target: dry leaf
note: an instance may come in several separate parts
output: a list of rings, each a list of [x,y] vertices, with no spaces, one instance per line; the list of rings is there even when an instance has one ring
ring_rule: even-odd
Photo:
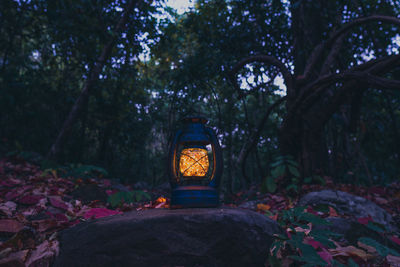
[[[335,209],[329,206],[329,217],[338,217],[338,215]]]
[[[23,224],[15,220],[11,219],[0,219],[0,232],[15,233],[19,232],[23,227]]]
[[[388,255],[387,254],[386,259],[391,266],[400,266],[400,257],[396,256]]]
[[[364,249],[368,252],[372,254],[376,254],[377,252],[375,248],[371,246],[365,244],[359,241],[358,240],[357,245],[360,247]]]
[[[58,241],[50,241],[50,242],[46,240],[41,244],[36,247],[36,249],[31,252],[30,256],[27,260],[25,264],[29,267],[32,266],[50,266],[50,264],[55,256],[57,256],[59,252],[59,245]]]
[[[329,249],[329,250],[333,257],[340,256],[357,256],[366,261],[370,259],[375,258],[375,256],[367,253],[363,250],[360,249],[353,246],[341,247],[340,246],[338,247],[333,249]]]
[[[20,267],[25,267],[25,265],[24,263],[28,254],[29,250],[21,250],[23,251],[18,251],[10,254],[5,258],[0,260],[0,266],[5,266]]]
[[[267,211],[271,208],[268,204],[264,204],[261,203],[257,204],[257,210],[263,211]]]

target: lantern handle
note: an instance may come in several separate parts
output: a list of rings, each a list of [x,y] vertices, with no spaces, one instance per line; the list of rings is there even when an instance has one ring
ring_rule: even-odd
[[[182,133],[182,130],[177,130],[173,139],[171,143],[168,155],[168,172],[170,179],[171,188],[174,188],[178,186],[177,180],[178,178],[176,174],[177,173],[176,168],[176,162],[177,144],[179,139]]]
[[[205,129],[209,136],[210,136],[213,154],[213,170],[210,183],[209,182],[209,186],[215,187],[219,188],[219,186],[223,170],[223,158],[222,149],[220,145],[217,137],[213,130],[209,127],[205,127]]]

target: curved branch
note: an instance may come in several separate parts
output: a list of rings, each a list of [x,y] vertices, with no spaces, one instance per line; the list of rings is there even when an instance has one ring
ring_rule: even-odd
[[[290,98],[293,94],[293,77],[291,73],[287,67],[280,61],[274,57],[265,55],[256,55],[244,59],[239,62],[234,66],[230,72],[230,79],[232,83],[235,87],[240,93],[240,88],[238,84],[237,83],[236,76],[238,71],[247,64],[255,62],[259,62],[266,63],[270,64],[278,68],[282,74],[284,80],[287,88],[287,93]]]
[[[258,140],[268,118],[273,109],[274,109],[287,99],[287,96],[284,96],[271,105],[266,111],[262,118],[259,122],[256,128],[256,129],[251,135],[243,146],[239,154],[238,160],[237,161],[240,166],[241,164],[242,174],[244,178],[248,184],[250,183],[250,179],[248,177],[246,173],[246,169],[245,167],[247,158],[251,151],[257,143]]]
[[[390,16],[378,15],[375,15],[356,19],[353,21],[343,25],[340,29],[333,33],[330,38],[326,41],[320,44],[315,48],[311,54],[310,59],[308,63],[305,68],[304,74],[303,75],[303,79],[307,79],[315,67],[316,64],[322,55],[325,49],[332,46],[333,48],[338,49],[336,44],[340,42],[340,37],[348,32],[347,31],[356,26],[375,21],[379,21],[387,23],[395,24],[400,26],[400,19],[395,17]]]
[[[387,72],[391,68],[400,65],[400,55],[392,55],[386,57],[374,60],[369,61],[365,63],[354,67],[345,73],[360,72],[364,71],[364,72],[373,74],[378,75]],[[298,108],[303,104],[304,100],[308,98],[311,95],[313,95],[317,92],[313,91],[320,85],[319,92],[320,93],[325,90],[332,82],[337,82],[338,76],[340,74],[334,74],[332,75],[326,75],[311,83],[303,89],[301,93],[297,98],[295,102],[289,112],[291,114],[294,112],[298,112]]]
[[[311,89],[317,89],[313,94],[309,96],[303,101],[302,106],[300,112],[306,111],[316,100],[326,88],[328,86],[336,82],[339,82],[352,80],[357,81],[360,83],[379,87],[385,89],[400,89],[400,81],[383,78],[373,75],[367,72],[348,72],[344,73],[338,74],[328,76],[318,80],[311,85]]]

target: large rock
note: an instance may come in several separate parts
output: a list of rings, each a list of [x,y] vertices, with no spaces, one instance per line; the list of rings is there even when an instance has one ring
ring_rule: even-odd
[[[356,218],[361,218],[371,216],[374,221],[387,226],[390,230],[397,231],[395,224],[391,215],[383,209],[378,206],[374,203],[362,197],[357,196],[341,191],[323,190],[321,191],[308,193],[300,199],[298,204],[299,206],[318,205],[329,205],[335,208],[339,213],[348,215],[353,216]]]
[[[264,266],[272,240],[272,235],[281,231],[277,224],[272,220],[260,214],[247,210],[224,208],[214,209],[185,209],[177,210],[157,209],[126,213],[79,224],[62,232],[60,240],[60,253],[53,266],[192,266]]]

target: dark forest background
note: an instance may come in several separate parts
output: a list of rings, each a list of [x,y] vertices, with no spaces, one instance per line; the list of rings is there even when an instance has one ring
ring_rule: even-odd
[[[45,1],[41,0],[21,1],[1,0],[0,5],[0,155],[18,155],[41,163],[45,167],[57,164],[65,166],[98,166],[106,170],[109,177],[132,183],[143,180],[154,186],[167,181],[166,162],[169,141],[181,118],[192,111],[204,113],[217,133],[224,152],[223,191],[230,192],[255,184],[263,184],[266,190],[273,191],[279,186],[290,186],[295,190],[298,183],[322,181],[321,177],[330,176],[334,181],[361,184],[387,184],[399,178],[400,154],[400,70],[399,44],[400,40],[400,2],[392,0],[318,0],[262,1],[240,0],[218,1],[197,0],[189,12],[180,15],[160,1],[84,0]]]

